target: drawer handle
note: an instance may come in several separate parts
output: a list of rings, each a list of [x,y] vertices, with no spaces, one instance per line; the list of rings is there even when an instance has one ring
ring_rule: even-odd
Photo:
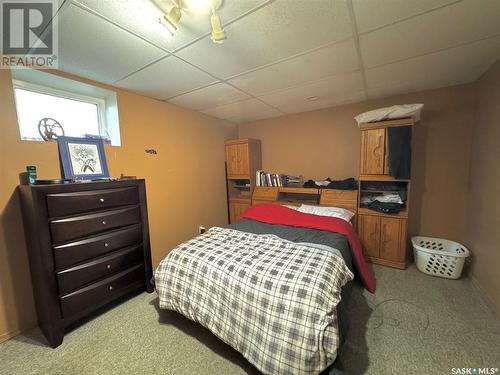
[[[102,222],[102,225],[106,225],[106,221],[104,219]]]
[[[110,285],[108,289],[111,291],[113,290],[113,286]]]
[[[109,263],[106,267],[107,269],[111,269],[111,265]]]
[[[105,199],[104,198],[100,198],[99,201],[102,203],[104,203]]]
[[[110,246],[109,245],[106,241],[104,244],[104,248],[105,246],[106,248]]]

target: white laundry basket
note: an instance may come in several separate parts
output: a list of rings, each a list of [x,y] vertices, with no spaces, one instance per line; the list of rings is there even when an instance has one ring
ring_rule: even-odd
[[[461,275],[465,260],[470,254],[468,249],[459,243],[453,241],[437,238],[418,236],[411,238],[414,251],[415,263],[420,271],[427,274],[452,279],[458,279]]]

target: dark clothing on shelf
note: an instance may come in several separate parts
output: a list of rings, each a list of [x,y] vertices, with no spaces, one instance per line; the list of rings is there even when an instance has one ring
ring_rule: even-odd
[[[317,188],[319,187],[314,180],[309,180],[307,181],[303,184],[304,189],[305,188]]]
[[[399,127],[391,127],[387,128],[388,134],[389,158],[389,172],[391,176],[397,179],[410,179],[411,167],[411,146],[412,126],[401,126]]]
[[[404,204],[394,203],[380,202],[375,200],[375,201],[362,206],[375,211],[384,213],[389,214],[396,214],[403,210],[404,206]]]
[[[338,180],[330,182],[326,187],[328,189],[350,190],[356,190],[358,187],[357,181],[353,178],[349,178],[342,180]]]
[[[325,188],[329,189],[350,190],[356,190],[358,187],[357,181],[353,178],[348,178],[343,180],[339,180],[333,181],[328,177],[323,181],[330,181],[329,185],[321,185],[317,184],[315,180],[310,180],[306,181],[303,185],[304,188],[318,188],[320,189]]]

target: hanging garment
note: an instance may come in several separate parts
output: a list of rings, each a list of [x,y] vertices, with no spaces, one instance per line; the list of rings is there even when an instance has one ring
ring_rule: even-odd
[[[391,176],[397,179],[410,179],[411,169],[411,146],[412,126],[401,126],[399,127],[390,127],[387,129],[388,133],[389,157],[389,172]]]

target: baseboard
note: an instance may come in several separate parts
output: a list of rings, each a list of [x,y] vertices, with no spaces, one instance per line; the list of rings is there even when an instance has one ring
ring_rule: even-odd
[[[29,330],[37,326],[37,322],[33,322],[29,324],[28,324],[26,328],[24,328],[13,331],[0,334],[0,343],[4,342],[20,334],[25,331]]]
[[[494,302],[488,294],[487,294],[482,286],[476,278],[472,275],[469,276],[472,285],[477,292],[485,303],[485,304],[492,312],[494,314],[498,317],[500,317],[499,311],[497,311],[496,306]]]

